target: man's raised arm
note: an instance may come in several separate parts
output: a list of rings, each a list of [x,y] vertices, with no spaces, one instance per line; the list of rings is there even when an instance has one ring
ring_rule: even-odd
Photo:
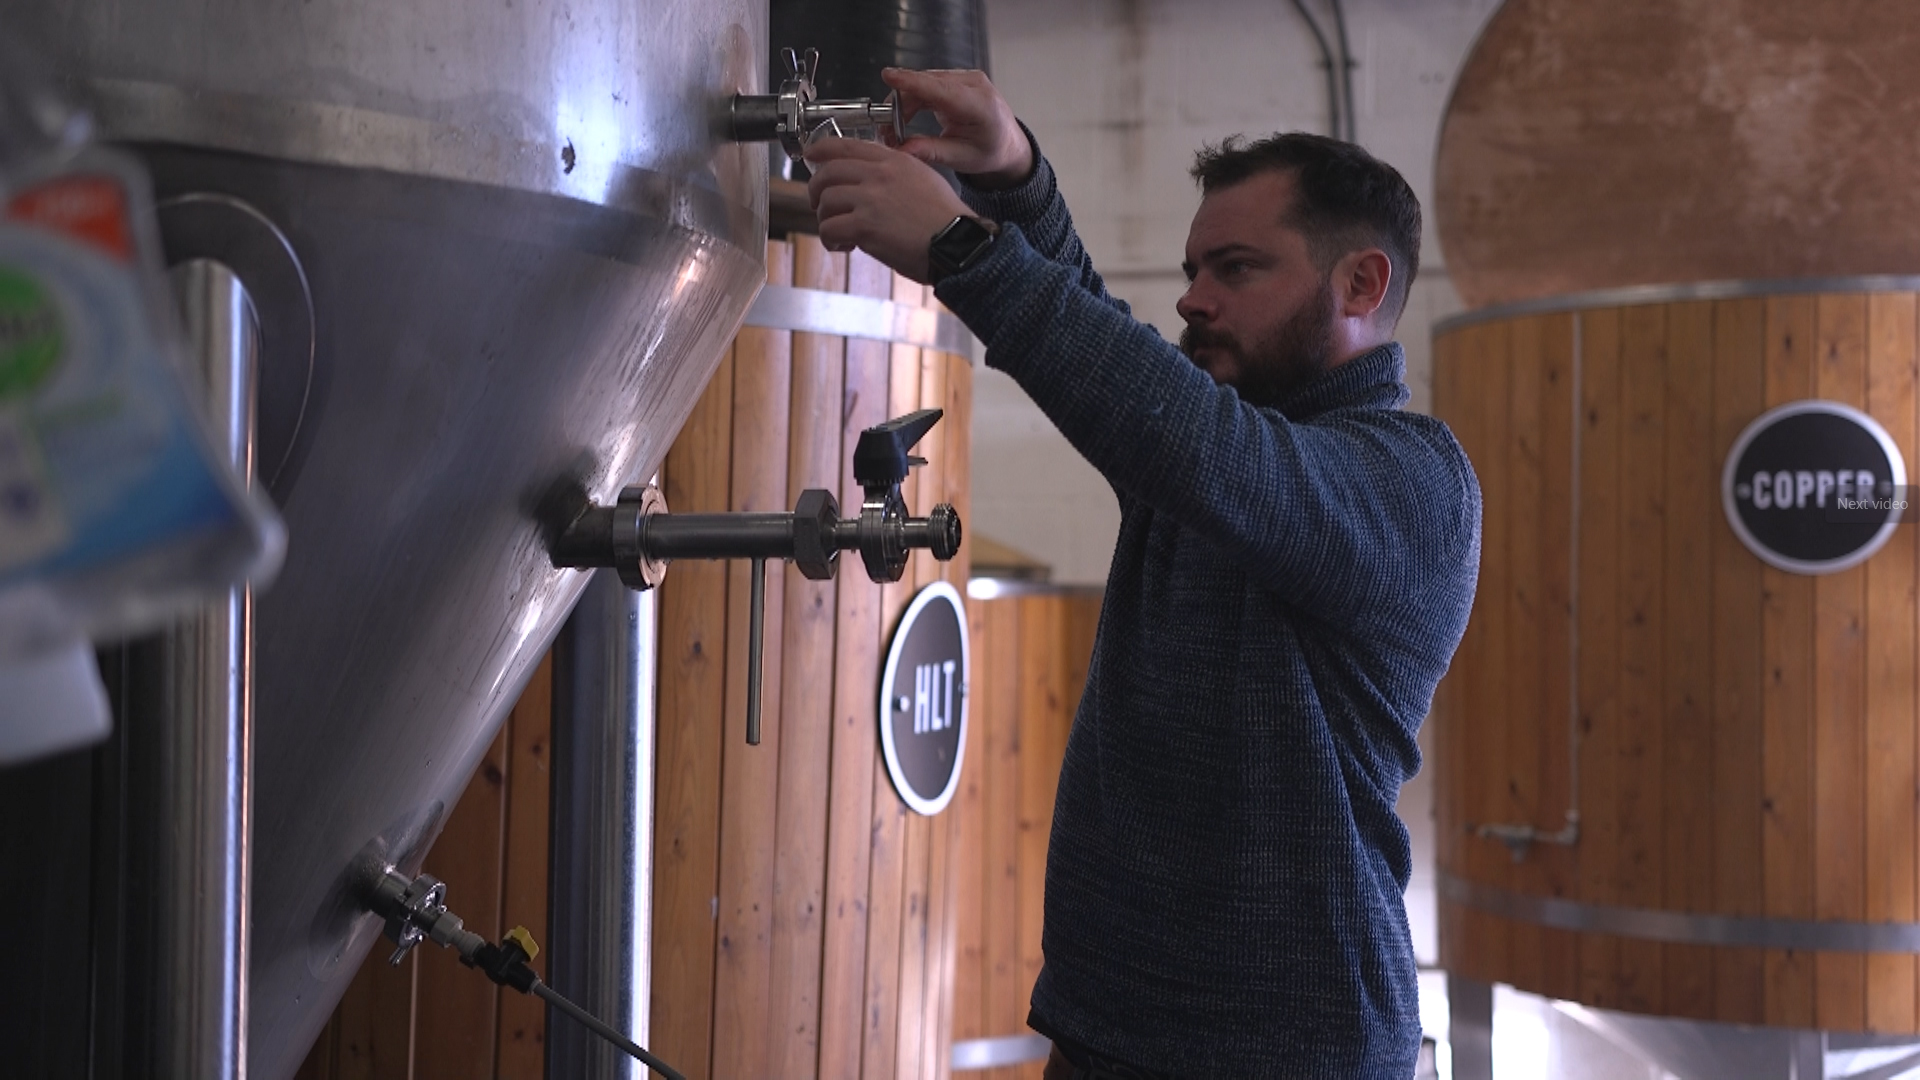
[[[1078,237],[1051,167],[1039,152],[1036,142],[983,72],[962,70],[922,71],[888,68],[882,78],[899,93],[903,117],[931,111],[942,126],[939,134],[911,136],[899,149],[899,153],[930,165],[953,169],[964,186],[954,212],[931,226],[928,239],[962,212],[1018,229],[1036,253],[1073,271],[1079,286],[1126,313],[1128,306],[1108,293]],[[831,248],[844,237],[919,281],[929,281],[929,271],[903,268],[871,244],[884,231],[880,223],[851,216],[848,208],[859,206],[849,192],[831,193],[834,186],[902,181],[901,170],[868,144],[848,145],[841,140],[824,140],[808,150],[808,162],[816,174],[809,190],[822,221],[822,238]],[[911,264],[911,252],[896,253]]]

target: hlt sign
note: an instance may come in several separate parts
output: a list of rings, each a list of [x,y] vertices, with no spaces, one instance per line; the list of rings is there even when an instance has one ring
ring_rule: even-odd
[[[948,660],[943,662],[916,665],[914,672],[913,730],[916,735],[950,728],[955,724],[954,697],[954,677],[957,665],[955,661]]]

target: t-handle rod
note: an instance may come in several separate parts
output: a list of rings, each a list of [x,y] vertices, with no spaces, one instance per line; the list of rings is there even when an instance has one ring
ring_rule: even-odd
[[[749,646],[747,681],[747,729],[746,740],[749,745],[759,745],[761,738],[761,709],[762,643],[764,623],[766,560],[760,557],[751,559],[750,576]]]

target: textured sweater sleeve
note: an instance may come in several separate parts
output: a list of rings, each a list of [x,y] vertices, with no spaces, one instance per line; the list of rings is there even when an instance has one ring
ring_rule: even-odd
[[[1020,186],[1002,191],[987,190],[970,185],[962,176],[961,195],[973,211],[999,224],[1019,226],[1032,250],[1072,272],[1078,285],[1100,301],[1128,315],[1131,307],[1108,292],[1077,235],[1065,202],[1058,189],[1056,174],[1040,149],[1031,131],[1021,124],[1033,152],[1034,170]]]
[[[1458,560],[1461,546],[1473,543],[1477,513],[1470,468],[1449,434],[1430,418],[1383,409],[1339,411],[1296,424],[1273,409],[1256,408],[1194,366],[1178,349],[1086,285],[1086,274],[1043,254],[1015,223],[980,263],[941,282],[936,294],[987,344],[987,363],[1012,375],[1069,440],[1119,491],[1201,532],[1263,583],[1308,610],[1346,622],[1373,604],[1397,607],[1417,597],[1429,574]],[[1041,229],[1072,229],[1061,205],[1037,214]],[[1047,237],[1058,250],[1078,252],[1078,243]]]

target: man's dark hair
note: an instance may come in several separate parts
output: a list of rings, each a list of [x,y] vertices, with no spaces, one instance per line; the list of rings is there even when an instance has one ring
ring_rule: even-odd
[[[1295,177],[1296,201],[1286,222],[1307,237],[1310,255],[1323,273],[1330,271],[1339,258],[1355,250],[1377,246],[1388,255],[1391,266],[1390,284],[1379,313],[1397,324],[1418,269],[1422,221],[1420,204],[1408,184],[1394,168],[1352,143],[1306,133],[1286,133],[1243,144],[1239,135],[1200,150],[1190,172],[1206,195],[1268,172],[1290,173]]]

